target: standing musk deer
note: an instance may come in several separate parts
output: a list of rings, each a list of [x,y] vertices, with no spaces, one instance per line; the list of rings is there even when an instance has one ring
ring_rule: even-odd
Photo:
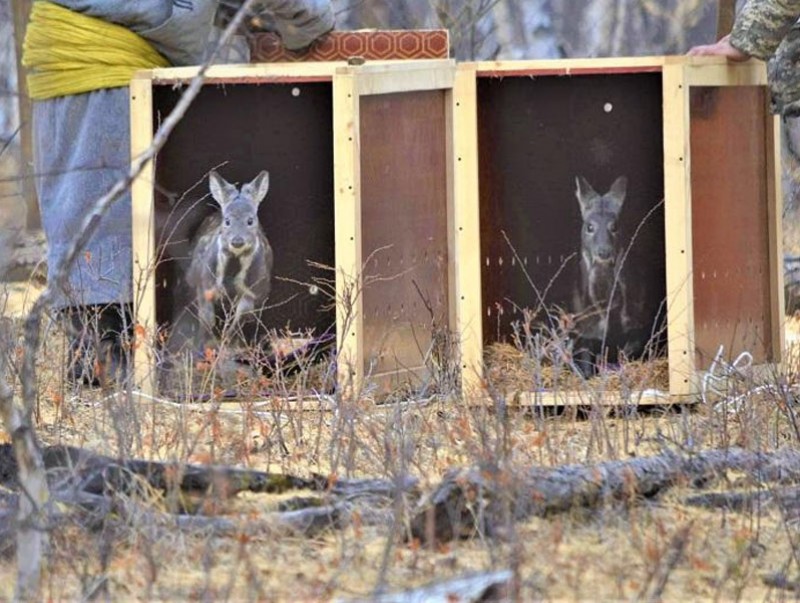
[[[206,341],[215,335],[217,310],[221,310],[227,321],[232,317],[232,326],[238,329],[267,299],[270,293],[273,264],[273,251],[258,219],[258,208],[269,190],[269,173],[263,170],[250,182],[243,185],[240,189],[223,179],[215,170],[209,174],[210,193],[222,209],[205,218],[195,235],[190,265],[185,278],[194,291],[200,326]]]
[[[581,175],[576,180],[576,196],[580,206],[582,220],[579,271],[573,292],[573,309],[578,342],[576,357],[580,369],[587,375],[593,372],[597,357],[608,350],[612,362],[622,349],[628,357],[642,353],[637,338],[629,338],[625,335],[638,327],[634,314],[633,304],[629,302],[629,291],[624,264],[625,248],[620,245],[618,229],[619,216],[627,193],[627,179],[622,175],[612,185],[607,193],[600,196]]]

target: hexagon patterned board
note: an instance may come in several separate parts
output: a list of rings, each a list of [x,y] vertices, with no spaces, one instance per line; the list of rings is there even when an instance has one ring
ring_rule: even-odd
[[[449,58],[449,35],[447,30],[364,30],[362,31],[335,31],[314,43],[309,49],[301,52],[288,51],[282,46],[279,36],[273,33],[260,33],[252,37],[251,46],[251,62],[262,62],[336,61],[357,57],[369,60],[428,59]]]

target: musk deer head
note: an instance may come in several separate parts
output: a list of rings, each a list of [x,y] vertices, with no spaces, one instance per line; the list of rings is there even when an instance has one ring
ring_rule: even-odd
[[[268,171],[262,171],[250,182],[243,185],[240,190],[220,176],[215,170],[209,174],[210,193],[221,207],[221,218],[219,243],[224,251],[234,256],[247,255],[257,244],[261,228],[257,214],[259,206],[267,194],[269,187],[269,175]]]
[[[612,185],[608,192],[602,195],[596,192],[583,176],[577,176],[576,181],[576,196],[580,206],[582,220],[581,243],[582,259],[589,267],[600,266],[606,266],[611,267],[615,263],[618,251],[618,234],[617,229],[619,214],[626,196],[627,180],[624,176],[619,177]]]

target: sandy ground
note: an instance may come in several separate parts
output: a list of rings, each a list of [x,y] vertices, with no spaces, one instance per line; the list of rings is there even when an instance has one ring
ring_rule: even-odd
[[[660,582],[665,584],[660,600],[782,600],[786,594],[765,585],[764,576],[783,571],[791,581],[800,576],[800,563],[796,563],[800,533],[796,518],[775,507],[739,512],[690,508],[684,500],[698,491],[686,485],[653,500],[518,522],[505,538],[456,541],[429,549],[405,540],[386,526],[361,526],[358,521],[311,539],[261,536],[224,537],[159,528],[143,519],[117,525],[112,531],[84,531],[68,525],[53,531],[53,559],[45,578],[45,597],[55,600],[87,599],[100,578],[105,581],[111,600],[218,600],[317,601],[369,598],[380,583],[390,590],[412,587],[472,572],[512,567],[520,580],[520,600],[646,600]],[[734,445],[767,451],[798,444],[798,436],[782,401],[766,395],[748,395],[735,407],[697,405],[684,413],[664,407],[623,414],[601,409],[582,414],[513,412],[502,422],[492,409],[474,408],[455,400],[378,408],[363,402],[333,407],[323,398],[300,409],[283,398],[271,402],[185,405],[97,390],[75,391],[65,387],[59,368],[64,350],[56,338],[48,338],[43,349],[36,426],[43,445],[68,443],[108,454],[181,462],[225,464],[306,476],[312,473],[346,477],[390,477],[401,461],[430,488],[452,467],[502,461],[517,467],[623,460],[662,452]],[[245,493],[215,507],[213,513],[245,523],[276,509],[278,497]],[[20,316],[41,290],[14,284],[7,288],[6,314]],[[0,600],[12,597],[14,569],[13,558],[0,559]],[[715,490],[767,488],[728,474],[713,484]],[[158,510],[166,508],[162,496],[144,492],[139,503]],[[798,341],[800,319],[787,320],[787,341]]]

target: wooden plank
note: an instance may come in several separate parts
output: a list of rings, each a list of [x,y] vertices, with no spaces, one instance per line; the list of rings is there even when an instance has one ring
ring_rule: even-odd
[[[456,175],[456,151],[454,142],[455,124],[455,90],[451,88],[445,92],[445,134],[446,200],[447,264],[448,320],[448,337],[452,338],[451,345],[447,351],[448,357],[442,361],[453,363],[460,362],[459,316],[458,297],[459,293],[456,272],[459,261],[458,250],[456,246],[456,215],[457,209],[455,181]],[[449,357],[451,353],[457,354],[458,358]]]
[[[345,61],[332,62],[301,63],[285,64],[248,64],[234,65],[228,64],[211,66],[206,73],[206,82],[218,82],[239,80],[243,78],[256,78],[263,79],[268,81],[273,78],[319,78],[332,79],[336,69],[348,65]],[[196,66],[174,67],[155,69],[142,72],[158,83],[181,82],[188,82],[198,75],[200,68]]]
[[[628,57],[528,60],[468,62],[460,64],[461,67],[477,71],[479,76],[484,75],[498,75],[512,73],[521,74],[548,73],[552,75],[567,75],[598,72],[611,73],[621,73],[645,71],[659,71],[674,58],[670,57],[654,56],[652,57]]]
[[[448,254],[447,124],[445,90],[429,90],[360,97],[360,149],[362,248],[364,263],[362,299],[365,359],[370,373],[397,373],[397,385],[408,383],[407,371],[433,366],[437,359],[440,339],[434,339],[434,335],[449,328]],[[387,136],[386,123],[396,124]]]
[[[413,74],[417,71],[433,70],[435,78],[446,77],[447,68],[454,69],[454,62],[448,59],[430,59],[410,62],[394,61],[371,61],[359,66],[348,65],[347,61],[314,62],[302,63],[258,63],[233,65],[229,64],[212,66],[207,70],[205,80],[210,83],[218,83],[261,80],[266,81],[283,80],[288,82],[297,81],[310,81],[331,80],[339,69],[358,69],[366,75],[373,74],[406,74],[423,80],[422,76]],[[177,83],[191,81],[199,72],[200,67],[190,66],[188,67],[173,67],[150,70],[143,73],[158,83]],[[410,82],[404,89],[414,89]]]
[[[690,87],[690,113],[692,212],[692,268],[694,300],[694,340],[698,370],[709,366],[723,344],[725,359],[731,360],[744,352],[750,353],[756,363],[770,362],[773,356],[772,325],[773,314],[770,287],[771,268],[768,183],[768,154],[765,143],[768,134],[764,117],[767,88],[754,86],[736,87]]]
[[[766,64],[760,61],[747,61],[749,62],[734,64],[730,63],[720,64],[690,64],[686,66],[686,78],[688,86],[713,86],[717,87],[740,86],[768,86]]]
[[[668,348],[670,394],[677,397],[689,395],[695,392],[694,324],[692,262],[690,155],[690,120],[689,89],[685,79],[685,69],[678,65],[665,67],[663,76],[665,212],[667,287]]]
[[[455,63],[451,60],[422,60],[404,63],[393,63],[375,64],[369,63],[355,67],[344,67],[337,69],[337,73],[357,72],[360,76],[358,80],[358,94],[362,96],[417,91],[451,89],[453,85]]]
[[[785,302],[783,248],[783,228],[782,219],[783,209],[782,166],[780,161],[782,150],[781,118],[771,113],[769,105],[769,95],[767,95],[764,111],[766,126],[765,154],[767,161],[767,180],[770,280],[772,361],[779,366],[783,363],[786,346],[785,325]]]
[[[456,285],[457,319],[455,323],[460,345],[462,389],[467,396],[482,390],[483,370],[483,327],[481,291],[480,224],[478,169],[477,91],[475,70],[461,65],[456,73],[453,97],[453,140],[455,159],[453,183],[456,202],[453,207],[453,273]]]
[[[362,286],[361,205],[360,144],[360,120],[357,76],[352,73],[339,73],[334,80],[333,103],[334,137],[334,200],[336,280],[338,372],[339,387],[348,395],[357,395],[363,383],[364,375],[363,311]]]
[[[155,279],[157,258],[155,253],[154,180],[154,166],[152,160],[145,167],[131,186],[132,202],[132,238],[134,294],[134,321],[137,339],[133,357],[134,367],[134,386],[145,394],[153,395],[156,389],[155,351],[152,346],[156,339],[156,318]],[[153,119],[152,82],[146,77],[135,77],[130,84],[131,114],[131,154],[134,159],[149,148],[153,139]]]

